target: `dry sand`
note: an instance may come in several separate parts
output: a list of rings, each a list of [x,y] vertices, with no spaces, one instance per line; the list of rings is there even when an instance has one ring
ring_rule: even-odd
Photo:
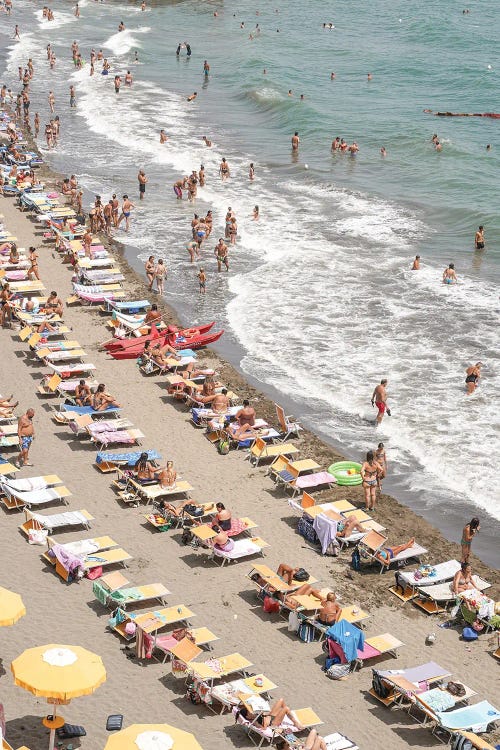
[[[35,408],[36,437],[30,455],[35,468],[20,471],[18,477],[57,472],[73,493],[70,509],[86,508],[95,518],[91,534],[77,531],[57,536],[59,542],[108,533],[133,556],[125,575],[136,585],[161,580],[171,591],[168,604],[184,603],[197,613],[192,625],[208,625],[220,638],[213,650],[215,656],[240,651],[279,686],[273,696],[283,696],[292,707],[312,706],[324,721],[323,732],[340,731],[370,750],[431,747],[439,742],[401,711],[390,712],[366,695],[372,680],[369,666],[339,682],[330,682],[321,671],[322,657],[319,643],[304,644],[288,631],[284,620],[264,614],[245,575],[251,566],[245,561],[221,569],[208,561],[204,552],[180,545],[180,532],[156,533],[143,519],[144,508],[121,507],[111,487],[111,476],[98,473],[92,465],[96,450],[51,421],[54,400],[38,399],[34,392],[44,370],[33,363],[14,331],[2,330],[1,394],[15,392],[22,409]],[[348,552],[337,559],[323,558],[296,534],[297,518],[265,474],[265,468],[252,469],[241,451],[222,457],[190,423],[185,407],[171,402],[160,378],[143,378],[133,361],[116,362],[97,351],[97,343],[108,337],[99,313],[71,306],[64,316],[97,368],[98,378],[124,404],[124,413],[146,436],[142,445],[159,449],[164,458],[173,459],[179,473],[193,485],[195,501],[221,500],[237,515],[249,515],[258,523],[260,535],[270,543],[263,562],[274,568],[282,561],[303,566],[325,585],[333,585],[344,603],[356,603],[371,612],[365,631],[369,635],[390,631],[406,644],[396,661],[389,657],[378,662],[385,668],[403,668],[434,659],[494,704],[498,695],[497,665],[492,655],[497,637],[484,636],[468,647],[454,630],[439,629],[437,618],[427,618],[409,604],[403,606],[386,591],[393,581],[393,574],[351,573]],[[26,648],[52,642],[80,644],[102,655],[107,671],[107,682],[93,695],[76,699],[61,711],[68,722],[85,725],[88,737],[72,741],[73,747],[100,750],[106,743],[106,715],[123,712],[126,723],[164,721],[195,733],[205,750],[251,746],[230,715],[217,716],[203,706],[193,706],[184,699],[184,683],[171,677],[169,665],[127,659],[118,637],[105,628],[109,614],[93,597],[91,581],[66,585],[40,559],[41,547],[31,547],[17,529],[24,514],[2,512],[1,583],[22,594],[28,614],[13,627],[3,629],[1,693],[7,720],[7,737],[14,747],[24,744],[34,750],[46,747],[47,737],[40,720],[48,711],[46,702],[13,685],[9,662]],[[377,518],[391,529],[390,540],[397,544],[412,535],[432,551],[427,560],[434,563],[460,554],[458,546],[446,542],[436,529],[388,496],[383,496]],[[41,275],[48,289],[56,289],[63,299],[70,294],[70,273],[48,245],[40,248]],[[0,198],[6,226],[19,237],[19,246],[41,245],[41,231],[8,200]],[[327,467],[335,457],[333,450],[308,433],[300,442],[303,452]],[[217,368],[238,392],[257,396],[228,365],[217,363]],[[320,495],[321,501],[334,496],[361,502],[360,488],[338,488]],[[492,593],[498,598],[498,574],[474,559],[474,569],[496,583]],[[426,634],[437,632],[436,644],[425,646]],[[271,408],[263,399],[260,415]],[[138,283],[129,271],[131,286]]]

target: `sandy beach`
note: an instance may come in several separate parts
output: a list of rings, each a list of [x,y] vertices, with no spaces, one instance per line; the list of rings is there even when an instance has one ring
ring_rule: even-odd
[[[18,477],[57,473],[71,491],[70,509],[85,508],[94,518],[91,532],[74,532],[57,535],[60,542],[108,534],[133,557],[125,574],[134,583],[163,582],[171,592],[168,605],[184,604],[194,611],[193,626],[208,626],[219,638],[212,653],[216,656],[238,651],[253,663],[253,672],[263,672],[278,686],[272,697],[284,697],[292,708],[312,706],[324,722],[321,733],[342,732],[363,748],[425,748],[439,745],[435,738],[401,711],[391,712],[366,695],[371,685],[370,665],[341,682],[329,681],[321,671],[323,660],[319,642],[305,644],[288,631],[285,620],[264,612],[246,575],[252,564],[244,561],[220,568],[209,562],[205,552],[182,546],[180,530],[158,533],[144,519],[145,508],[122,507],[111,487],[112,476],[99,473],[93,465],[96,449],[50,419],[55,400],[36,397],[35,390],[45,369],[36,364],[14,330],[2,330],[2,396],[13,392],[20,402],[18,413],[34,407],[36,436],[30,455],[34,468],[20,470]],[[65,310],[65,319],[97,369],[97,378],[123,405],[123,412],[144,434],[143,447],[159,449],[164,459],[173,459],[179,475],[193,486],[194,501],[222,501],[237,516],[250,516],[258,525],[258,534],[269,543],[263,561],[274,569],[281,562],[304,567],[324,585],[332,585],[344,604],[356,604],[371,613],[364,629],[368,636],[389,631],[403,642],[397,661],[389,657],[377,662],[387,669],[401,669],[433,659],[478,693],[479,698],[497,701],[498,681],[493,653],[497,635],[484,635],[471,646],[460,640],[457,629],[438,629],[439,617],[428,618],[409,604],[403,605],[388,592],[394,574],[379,575],[374,569],[355,574],[350,567],[350,551],[335,558],[323,557],[296,533],[297,517],[261,467],[253,469],[239,450],[222,457],[189,420],[189,411],[169,398],[161,378],[143,378],[133,361],[116,362],[98,350],[98,344],[109,337],[98,312],[73,305]],[[8,741],[15,747],[24,744],[33,750],[47,746],[41,719],[48,711],[45,702],[13,685],[9,662],[28,647],[52,642],[83,645],[101,655],[107,670],[107,681],[95,694],[75,700],[61,711],[68,722],[85,725],[87,737],[72,741],[73,747],[100,750],[106,744],[106,715],[121,712],[126,723],[164,721],[195,733],[205,750],[251,746],[248,739],[229,714],[218,716],[202,706],[194,706],[184,698],[184,682],[171,676],[169,664],[128,659],[120,639],[106,628],[109,612],[94,599],[90,580],[67,585],[40,558],[43,548],[29,545],[18,529],[24,514],[2,510],[1,584],[22,594],[28,613],[19,623],[2,631],[2,700],[6,713]],[[395,544],[413,536],[430,551],[425,561],[434,563],[461,555],[459,545],[447,542],[435,528],[387,495],[382,495],[376,516]],[[40,254],[41,277],[48,289],[55,289],[64,300],[71,292],[70,274],[49,245],[42,245],[41,228],[17,211],[12,201],[0,197],[0,214],[22,248],[36,243]],[[235,370],[211,353],[199,354],[199,361],[213,363],[221,379],[239,394],[250,398],[259,416],[272,416],[273,405],[245,383]],[[313,457],[325,467],[338,457],[315,436],[305,431],[299,444],[303,457]],[[361,488],[338,488],[319,494],[320,500],[347,499],[362,507]],[[500,575],[472,556],[473,570],[494,584],[488,595],[498,600]],[[125,270],[130,298],[145,297],[145,288],[131,269]],[[435,644],[425,645],[426,635],[436,632]]]

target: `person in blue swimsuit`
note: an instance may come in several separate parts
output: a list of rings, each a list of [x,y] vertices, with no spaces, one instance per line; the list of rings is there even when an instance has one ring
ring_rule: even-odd
[[[414,546],[415,540],[416,539],[412,538],[405,544],[399,545],[391,547],[386,547],[378,551],[375,556],[378,560],[384,564],[384,565],[389,566],[391,561],[399,554],[404,551]]]

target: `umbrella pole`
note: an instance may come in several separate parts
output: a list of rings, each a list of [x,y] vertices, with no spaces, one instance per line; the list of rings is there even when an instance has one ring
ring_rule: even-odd
[[[54,750],[55,738],[55,727],[50,729],[49,748],[49,750]],[[57,709],[57,705],[54,705],[54,711],[53,716],[54,720],[56,719]]]

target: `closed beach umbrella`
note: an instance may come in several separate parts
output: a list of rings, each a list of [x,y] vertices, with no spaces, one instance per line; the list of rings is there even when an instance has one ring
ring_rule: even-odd
[[[58,704],[66,704],[73,698],[93,693],[106,679],[106,673],[101,657],[81,647],[56,644],[48,645],[28,649],[12,662],[11,667],[15,683],[37,696],[46,698],[54,707],[51,717],[43,719],[43,725],[50,729],[49,750],[53,750],[56,729],[65,724],[64,719],[56,714]]]
[[[0,587],[0,626],[9,626],[15,624],[20,618],[26,614],[26,610],[20,595],[2,587]]]
[[[105,750],[202,750],[201,746],[196,739],[193,734],[176,728],[167,724],[134,724],[110,737],[105,746]]]

